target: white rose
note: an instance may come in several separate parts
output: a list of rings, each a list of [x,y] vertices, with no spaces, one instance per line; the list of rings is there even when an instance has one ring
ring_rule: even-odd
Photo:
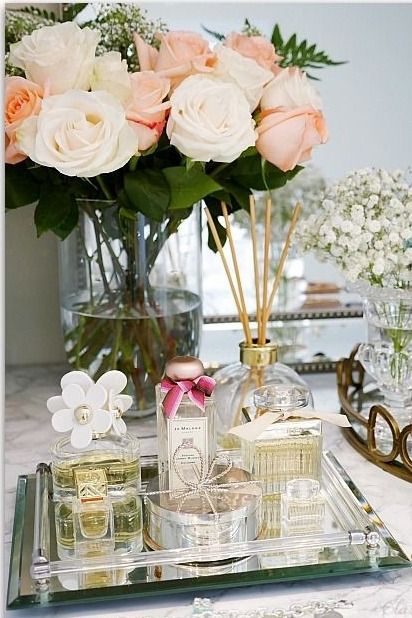
[[[310,106],[318,110],[322,110],[322,102],[320,97],[316,90],[309,82],[306,75],[296,68],[289,68],[284,70],[275,77],[265,86],[260,104],[262,110],[271,109],[282,107],[294,108],[304,106]]]
[[[65,22],[35,30],[29,35],[25,35],[20,42],[11,45],[9,59],[11,64],[24,70],[27,79],[43,87],[50,87],[50,94],[60,94],[71,89],[77,89],[88,90],[90,86],[90,78],[94,60],[96,47],[101,35],[87,27],[82,29],[73,22]]]
[[[248,58],[233,50],[219,43],[214,49],[217,59],[216,65],[211,75],[215,76],[224,81],[234,82],[243,92],[249,103],[252,112],[258,105],[262,95],[263,87],[273,78],[273,73],[270,71],[261,67],[255,60]]]
[[[205,161],[232,162],[247,148],[255,145],[256,137],[253,121],[246,98],[235,84],[223,82],[204,75],[195,75],[187,78],[178,86],[171,97],[171,110],[166,129],[171,144],[175,146],[180,152],[196,161]]]
[[[110,93],[121,101],[124,105],[131,99],[131,90],[127,64],[127,60],[122,60],[120,52],[113,51],[105,53],[101,56],[96,58],[93,67],[91,78],[91,89],[95,91],[100,90],[104,90]]]
[[[105,92],[70,91],[64,94],[52,96],[44,100],[39,116],[29,118],[23,122],[17,133],[18,146],[34,161],[42,165],[55,168],[61,173],[69,176],[92,177],[102,173],[108,173],[120,168],[127,163],[132,156],[137,153],[138,145],[136,134],[129,126],[120,102],[111,95]]]

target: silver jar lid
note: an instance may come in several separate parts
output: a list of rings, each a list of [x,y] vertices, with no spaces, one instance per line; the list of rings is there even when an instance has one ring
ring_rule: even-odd
[[[153,543],[148,544],[162,548],[169,549],[255,540],[259,533],[259,511],[263,492],[259,483],[250,483],[251,477],[249,473],[239,468],[233,468],[225,475],[216,481],[216,485],[234,483],[233,488],[223,488],[219,491],[212,490],[208,491],[208,498],[200,492],[189,495],[183,500],[184,490],[173,495],[159,492],[159,486],[168,486],[166,477],[160,484],[158,476],[152,479],[147,488],[145,515],[145,534]],[[216,466],[216,473],[223,471],[223,466]],[[210,504],[209,498],[213,505],[214,512]]]

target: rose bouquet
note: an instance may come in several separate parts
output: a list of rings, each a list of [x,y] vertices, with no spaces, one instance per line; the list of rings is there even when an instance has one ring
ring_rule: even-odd
[[[6,206],[10,209],[35,203],[34,219],[39,235],[50,229],[61,239],[72,238],[74,229],[79,235],[76,243],[83,248],[82,276],[88,280],[88,296],[76,301],[77,317],[65,334],[69,361],[77,368],[89,370],[95,379],[106,370],[118,368],[132,377],[141,407],[148,407],[143,389],[157,381],[167,355],[195,352],[182,336],[168,331],[150,274],[164,245],[189,216],[195,203],[203,199],[207,204],[223,241],[226,229],[217,221],[222,199],[232,211],[249,208],[249,197],[253,190],[273,189],[282,186],[300,170],[299,164],[310,159],[313,147],[326,141],[327,133],[320,97],[302,70],[307,64],[333,64],[326,55],[302,43],[283,44],[278,27],[274,32],[283,56],[269,40],[259,35],[232,34],[213,46],[198,33],[158,31],[156,38],[135,32],[133,36],[138,62],[138,71],[127,48],[126,59],[116,48],[96,55],[101,35],[95,23],[81,27],[73,21],[40,27],[9,46],[8,64],[24,74],[5,77]],[[105,321],[96,326],[96,314]],[[208,243],[215,249],[212,235]],[[88,233],[95,235],[92,245]]]

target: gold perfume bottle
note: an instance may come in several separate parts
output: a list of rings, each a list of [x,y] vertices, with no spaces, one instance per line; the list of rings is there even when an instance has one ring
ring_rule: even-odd
[[[216,430],[215,419],[216,413],[214,399],[212,394],[215,382],[212,378],[204,375],[204,367],[198,358],[188,357],[176,357],[167,363],[165,370],[165,378],[156,387],[159,476],[161,489],[179,490],[185,487],[184,479],[192,480],[200,477],[201,468],[210,465],[216,450]]]

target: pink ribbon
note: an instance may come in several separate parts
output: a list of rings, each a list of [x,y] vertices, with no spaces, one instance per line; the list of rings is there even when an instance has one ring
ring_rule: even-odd
[[[163,401],[163,407],[165,416],[170,419],[174,418],[184,395],[186,394],[195,406],[204,411],[204,405],[205,396],[210,396],[215,386],[216,382],[213,378],[203,375],[193,380],[184,380],[175,382],[166,376],[161,382],[161,391],[167,393]]]

